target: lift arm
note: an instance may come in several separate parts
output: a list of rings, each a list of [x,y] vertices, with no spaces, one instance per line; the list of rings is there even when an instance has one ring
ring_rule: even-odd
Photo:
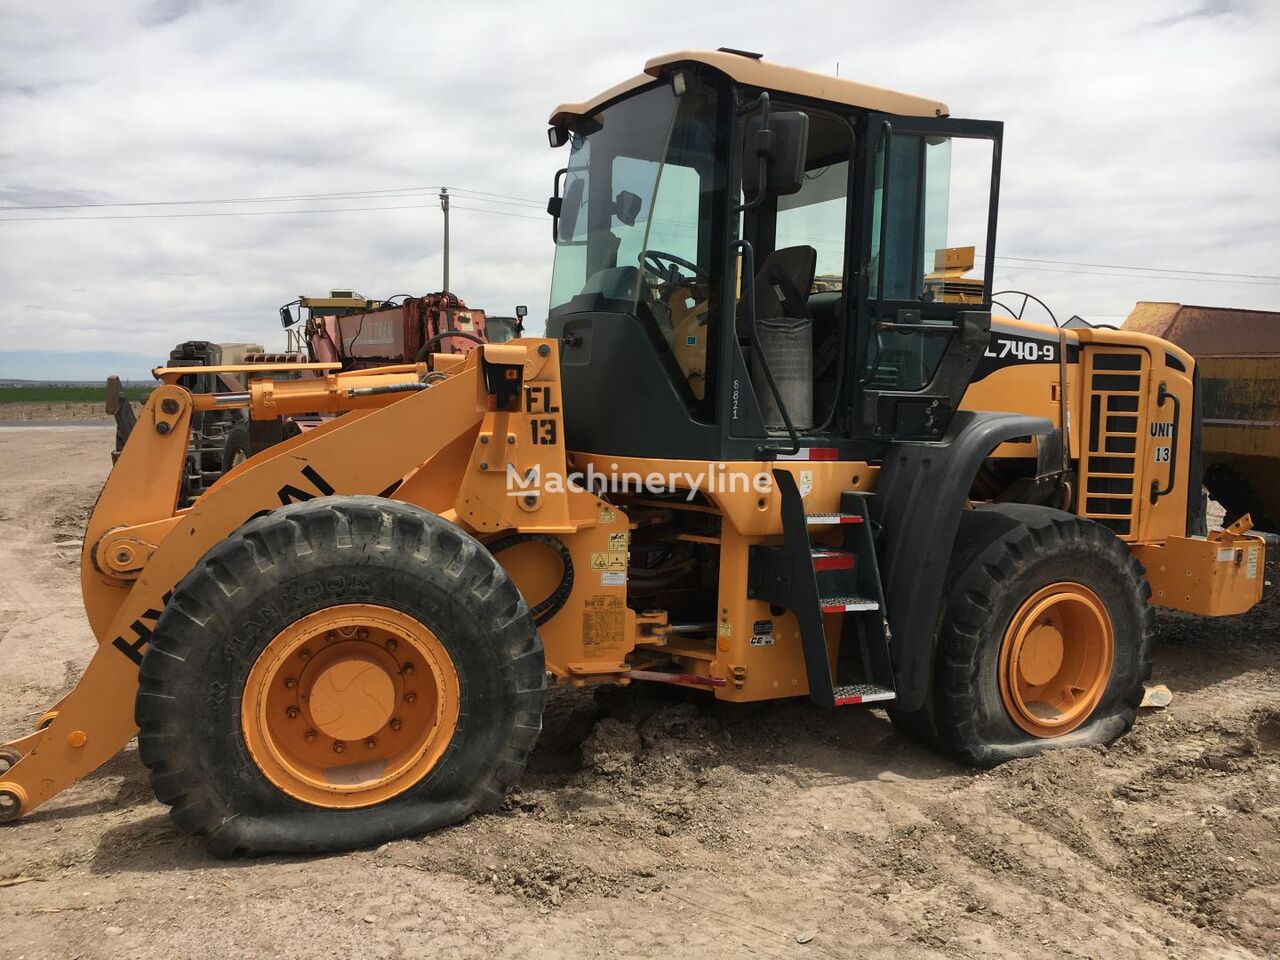
[[[330,494],[383,494],[444,448],[479,428],[488,407],[482,370],[485,347],[426,389],[370,395],[382,408],[353,412],[253,457],[223,478],[188,510],[176,511],[178,489],[187,447],[193,396],[180,386],[165,384],[153,391],[101,495],[87,527],[82,563],[85,609],[99,646],[81,681],[43,720],[40,731],[10,742],[3,750],[12,765],[0,781],[0,820],[12,819],[33,809],[110,758],[135,734],[134,707],[139,668],[148,639],[176,585],[207,551],[254,516],[292,502]],[[416,372],[350,379],[335,389],[332,376],[288,383],[288,394],[311,410],[342,408],[349,387],[387,385],[417,378]],[[503,363],[542,362],[532,342],[528,347],[506,344],[499,348]],[[298,399],[309,384],[311,396]]]

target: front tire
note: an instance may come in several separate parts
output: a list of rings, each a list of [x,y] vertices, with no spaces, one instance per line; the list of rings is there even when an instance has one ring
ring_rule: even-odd
[[[159,621],[142,662],[136,710],[140,753],[157,796],[183,831],[201,835],[215,855],[270,852],[315,853],[371,845],[453,824],[476,812],[495,808],[519,775],[540,731],[546,681],[541,645],[527,606],[502,568],[480,542],[435,515],[407,504],[371,497],[328,497],[288,506],[253,521],[210,550],[177,587]]]
[[[967,511],[957,541],[938,636],[930,698],[922,710],[893,717],[901,727],[969,763],[986,767],[1053,748],[1110,742],[1132,727],[1150,671],[1154,616],[1144,571],[1125,545],[1103,526],[1048,507],[1001,503]]]

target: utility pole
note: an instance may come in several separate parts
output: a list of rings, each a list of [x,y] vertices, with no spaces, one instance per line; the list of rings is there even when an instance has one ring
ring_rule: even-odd
[[[450,289],[450,234],[449,211],[449,197],[447,187],[441,187],[439,195],[443,218],[443,290],[448,293]]]

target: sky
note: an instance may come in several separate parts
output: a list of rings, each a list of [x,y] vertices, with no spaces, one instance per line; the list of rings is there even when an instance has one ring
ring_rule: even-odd
[[[547,148],[546,120],[556,103],[584,99],[640,71],[647,57],[674,50],[726,46],[763,52],[767,59],[945,100],[954,115],[1005,122],[997,287],[1033,291],[1062,319],[1075,314],[1118,324],[1139,299],[1280,310],[1280,4],[1260,2],[991,3],[703,2],[675,8],[578,0],[556,3],[237,2],[84,0],[73,5],[0,1],[0,378],[143,377],[179,340],[251,341],[282,349],[279,304],[349,286],[371,297],[428,293],[441,287],[441,218],[435,187],[452,188],[452,288],[471,305],[504,315],[527,303],[534,332],[545,318],[553,250],[544,202],[565,153]],[[347,198],[197,204],[174,202],[336,194]]]

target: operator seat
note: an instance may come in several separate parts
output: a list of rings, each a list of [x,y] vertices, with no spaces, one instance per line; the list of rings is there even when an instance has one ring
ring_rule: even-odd
[[[766,257],[757,272],[754,282],[757,319],[769,319],[783,317],[802,319],[809,318],[807,302],[816,272],[816,249],[810,246],[793,246],[772,251]],[[752,337],[744,299],[740,300],[737,309],[737,335],[748,342]]]
[[[812,427],[813,369],[812,342],[812,322],[807,303],[816,272],[816,250],[808,245],[777,249],[768,254],[754,278],[756,321],[771,321],[753,330],[744,301],[739,301],[736,322],[738,341],[748,359],[753,385],[767,429],[775,433],[783,426],[783,418],[773,394],[766,386],[761,361],[762,353],[785,395],[790,418],[798,430]]]

